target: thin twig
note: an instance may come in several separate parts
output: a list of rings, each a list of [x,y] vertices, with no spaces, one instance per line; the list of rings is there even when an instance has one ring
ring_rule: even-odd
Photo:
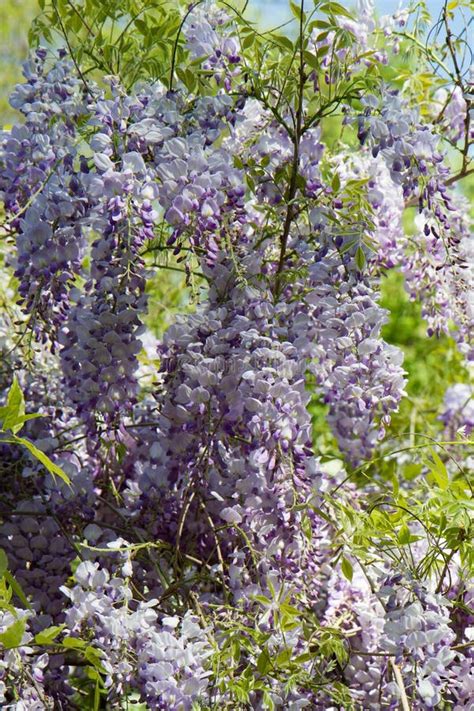
[[[396,681],[400,691],[400,698],[403,711],[410,711],[410,707],[403,679],[400,668],[398,666],[395,662],[393,658],[390,658],[390,663],[393,669]]]
[[[65,40],[72,60],[75,66],[79,76],[85,87],[88,94],[92,97],[94,96],[92,91],[85,77],[82,72],[80,67],[75,57],[65,28],[60,14],[58,9],[56,0],[53,0],[53,6],[63,35]]]
[[[304,59],[304,46],[303,42],[304,24],[304,0],[301,0],[300,9],[300,26],[299,45],[300,53],[299,76],[299,84],[295,120],[295,129],[293,139],[293,154],[292,169],[289,186],[286,198],[287,204],[287,208],[283,231],[280,242],[280,252],[275,281],[274,292],[275,297],[278,297],[281,289],[281,281],[285,260],[288,241],[291,225],[295,216],[294,200],[297,192],[297,182],[299,162],[299,153],[303,124],[303,104],[304,90],[306,79]]]

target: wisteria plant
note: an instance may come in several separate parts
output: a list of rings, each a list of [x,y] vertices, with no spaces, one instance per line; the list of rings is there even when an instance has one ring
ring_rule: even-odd
[[[0,473],[0,704],[2,709],[283,710],[473,709],[474,683],[473,487],[474,241],[469,229],[473,80],[469,2],[447,0],[437,18],[423,0],[380,18],[372,0],[358,0],[355,8],[325,0],[290,2],[291,22],[273,30],[262,30],[247,2],[200,0],[189,5],[159,0],[43,0],[30,34],[31,55],[10,100],[19,122],[0,133],[0,355]]]

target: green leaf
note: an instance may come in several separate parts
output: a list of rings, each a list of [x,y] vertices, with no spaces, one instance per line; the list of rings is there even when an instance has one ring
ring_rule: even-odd
[[[329,29],[334,26],[333,25],[327,21],[323,20],[316,20],[311,22],[308,29],[311,31],[311,30],[315,28],[322,29]]]
[[[264,675],[271,666],[271,660],[268,653],[266,649],[263,649],[259,656],[257,660],[257,669],[260,674]]]
[[[292,52],[294,49],[293,43],[287,36],[274,34],[273,33],[272,38],[278,45],[283,47],[287,49]]]
[[[254,596],[253,596],[255,600],[263,604],[263,605],[267,605],[271,604],[272,600],[262,595],[258,594]]]
[[[335,173],[332,179],[331,186],[334,192],[338,192],[340,188],[341,183],[340,182],[340,178],[338,173]]]
[[[240,644],[239,639],[233,639],[231,643],[231,652],[232,658],[235,663],[238,663],[240,659],[241,655],[241,648]]]
[[[17,619],[6,631],[0,634],[0,644],[6,649],[10,649],[16,647],[20,645],[25,631],[26,623],[26,619]]]
[[[8,573],[5,573],[3,578],[0,579],[0,609],[6,609],[15,614],[15,608],[10,605],[10,603],[13,593],[11,586],[8,585],[7,581],[7,577]]]
[[[436,483],[440,489],[445,490],[449,487],[449,477],[445,465],[440,458],[433,448],[430,448],[430,452],[433,459],[433,461],[426,459],[425,463],[428,467]]]
[[[18,598],[26,608],[31,609],[31,606],[21,586],[13,575],[7,570],[4,575],[6,580],[10,586],[12,591]]]
[[[6,406],[0,408],[0,418],[2,421],[2,430],[10,430],[15,433],[21,429],[24,420],[22,420],[25,414],[25,404],[24,397],[16,376],[14,376],[12,385],[8,394]]]
[[[343,6],[336,2],[328,2],[320,7],[319,10],[325,14],[341,15],[351,19],[353,19],[352,15],[346,10]]]
[[[100,698],[100,683],[99,678],[97,678],[94,691],[94,711],[98,711],[100,708],[101,699]]]
[[[87,660],[95,667],[100,671],[103,671],[102,662],[102,651],[90,645],[87,645],[84,651],[84,655]]]
[[[343,557],[341,563],[341,567],[343,575],[351,582],[353,578],[353,567],[349,560],[347,558]]]
[[[434,448],[430,448],[431,455],[435,466],[435,470],[439,478],[440,484],[440,488],[445,489],[449,486],[449,478],[447,470],[445,465],[437,453]]]
[[[280,610],[286,613],[287,615],[295,617],[300,618],[301,614],[300,610],[294,606],[286,602],[282,602],[280,606]]]
[[[294,2],[290,1],[290,7],[293,15],[299,20],[302,18],[304,20],[306,17],[305,13],[301,11],[301,7],[297,4]]]
[[[20,430],[24,423],[33,419],[35,419],[44,417],[46,416],[40,413],[35,413],[33,414],[27,414],[19,417],[16,423],[15,428],[15,429],[12,428],[12,432],[16,433]]]
[[[197,87],[197,78],[195,74],[189,69],[183,69],[179,67],[176,70],[176,74],[190,93],[193,93]]]
[[[73,32],[77,34],[78,33],[79,33],[83,26],[83,24],[82,20],[80,16],[74,13],[71,17],[69,25]]]
[[[275,704],[273,700],[268,691],[265,690],[263,693],[263,700],[264,708],[268,710],[269,711],[274,711],[275,707]]]
[[[51,644],[61,632],[64,628],[65,624],[57,626],[52,626],[43,630],[37,634],[36,634],[34,639],[37,644],[44,645]]]
[[[407,525],[405,524],[404,523],[398,532],[397,538],[400,544],[402,545],[406,545],[410,543],[411,536],[410,531]]]
[[[307,65],[316,70],[320,70],[320,64],[316,55],[306,50],[303,53],[304,60]]]
[[[299,627],[299,622],[298,622],[291,618],[285,615],[281,615],[280,625],[283,632],[289,631],[298,627]]]
[[[4,550],[0,548],[0,578],[2,578],[7,570],[8,570],[8,559],[6,554]]]
[[[334,653],[339,664],[342,668],[347,663],[348,657],[348,653],[343,644],[341,640],[334,640]]]
[[[75,649],[82,649],[87,646],[87,641],[74,637],[66,637],[62,642],[62,646],[66,648]]]
[[[416,478],[421,472],[423,467],[420,463],[411,462],[406,464],[403,468],[403,473],[405,478],[410,481]]]
[[[277,666],[282,667],[283,667],[287,666],[292,657],[292,650],[289,648],[287,648],[280,652],[276,658],[275,662]]]
[[[249,49],[255,42],[256,38],[256,34],[253,30],[252,32],[250,32],[243,38],[242,43],[242,47],[245,51],[245,49]]]
[[[142,19],[135,19],[134,24],[140,34],[144,36],[147,36],[149,32],[149,28],[147,23]]]
[[[310,661],[314,658],[315,654],[308,652],[306,652],[302,654],[297,656],[294,660],[295,663],[300,665],[306,663],[304,662]]]
[[[53,476],[57,476],[68,485],[71,486],[71,482],[69,478],[61,468],[53,462],[51,460],[45,453],[40,450],[31,442],[27,439],[15,436],[14,439],[4,440],[11,443],[15,443],[25,447]]]
[[[329,45],[322,45],[317,51],[317,56],[319,60],[323,58],[326,54],[328,54],[330,49]],[[325,33],[321,33],[317,38],[317,41],[321,41],[330,33],[326,32],[323,32]]]
[[[359,246],[357,249],[355,257],[356,265],[361,272],[364,268],[366,264],[366,258],[363,249]]]

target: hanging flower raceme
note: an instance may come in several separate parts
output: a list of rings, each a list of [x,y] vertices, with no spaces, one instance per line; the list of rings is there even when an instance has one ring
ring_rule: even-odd
[[[121,413],[129,410],[135,400],[137,385],[134,374],[138,366],[137,355],[142,347],[139,337],[142,330],[140,315],[145,307],[143,263],[138,254],[140,245],[133,233],[128,212],[130,209],[122,198],[117,197],[110,200],[107,206],[108,225],[102,237],[93,244],[91,278],[85,295],[81,296],[76,306],[72,310],[61,336],[61,359],[65,381],[72,401],[76,407],[79,415],[94,429],[95,413],[99,413],[107,425],[114,422]]]
[[[31,645],[33,638],[29,628],[29,623],[34,615],[20,608],[11,607],[11,609],[2,609],[0,613],[0,634],[8,633],[13,625],[21,626],[23,630],[19,642],[15,647],[4,651],[0,660],[0,701],[3,707],[19,711],[42,711],[53,707],[54,699],[45,691],[44,678],[44,673],[49,661],[48,653],[37,654]],[[15,689],[15,695],[12,699],[11,689]]]
[[[456,142],[465,140],[466,122],[468,108],[466,99],[460,86],[456,86],[450,90],[443,89],[438,89],[433,98],[433,108],[435,112],[435,120],[440,123],[448,134],[452,141]],[[474,139],[474,130],[471,125],[469,139]]]
[[[342,257],[335,251],[328,251],[327,247],[314,252],[303,246],[302,259],[308,270],[308,278],[305,293],[295,307],[296,313],[291,326],[292,340],[299,352],[314,360],[311,368],[324,400],[329,406],[328,421],[342,451],[354,465],[370,457],[378,440],[383,438],[392,413],[396,410],[404,392],[405,379],[402,367],[403,353],[396,348],[384,342],[380,335],[381,329],[387,318],[386,311],[378,305],[376,293],[357,269],[349,251]]]
[[[386,245],[389,249],[388,266],[401,266],[405,278],[406,288],[412,300],[420,300],[429,335],[446,333],[454,336],[461,352],[469,362],[474,356],[472,338],[474,322],[472,299],[473,287],[473,251],[467,206],[463,200],[445,185],[450,173],[441,151],[439,137],[420,122],[416,110],[406,108],[406,101],[396,92],[386,92],[381,106],[375,97],[368,96],[364,101],[367,107],[364,116],[360,116],[358,135],[362,144],[369,143],[372,147],[372,155],[381,157],[389,170],[392,182],[401,188],[405,201],[418,206],[418,214],[414,222],[420,233],[415,247],[398,226],[398,236],[385,245],[386,237],[382,235],[381,250],[386,256]],[[386,202],[386,197],[378,204],[372,201],[377,216],[378,208]],[[379,220],[386,221],[381,213]],[[394,225],[392,220],[390,227],[391,233]]]
[[[202,59],[202,69],[210,73],[218,85],[223,84],[226,90],[230,90],[233,78],[239,75],[241,71],[240,42],[237,34],[230,23],[231,18],[228,13],[211,2],[205,1],[191,6],[184,24],[183,31],[186,41],[186,46],[193,60]]]
[[[265,550],[265,561],[261,565],[261,574],[266,575],[272,567],[291,565],[292,557],[301,555],[304,536],[298,536],[296,520],[303,514],[287,510],[299,501],[309,501],[318,485],[319,473],[310,446],[310,421],[306,406],[308,399],[304,383],[304,365],[293,345],[279,331],[277,311],[265,295],[254,287],[238,285],[231,262],[223,260],[212,268],[213,285],[209,304],[167,332],[161,352],[164,380],[159,399],[161,412],[157,446],[160,452],[155,472],[146,471],[138,486],[150,497],[150,489],[174,489],[182,502],[181,514],[188,551],[192,543],[198,549],[216,545],[213,532],[216,526],[228,527],[227,540],[218,542],[228,557],[238,542],[241,548],[240,529],[250,539],[259,559]],[[246,265],[253,276],[259,269],[259,258],[249,255]],[[231,584],[243,584],[237,573],[238,554]]]
[[[455,439],[458,432],[464,436],[469,437],[474,428],[474,388],[468,384],[458,383],[448,388],[445,394],[444,401],[444,409],[440,417],[446,428],[446,435],[451,439]]]
[[[105,685],[111,689],[111,699],[131,688],[139,690],[146,702],[158,708],[173,707],[185,710],[191,709],[194,701],[203,695],[206,691],[210,674],[207,668],[207,661],[212,651],[204,630],[197,617],[187,612],[182,619],[176,616],[159,616],[155,608],[158,604],[158,600],[149,600],[132,609],[130,605],[133,596],[129,580],[126,576],[130,574],[126,563],[122,568],[122,578],[119,571],[113,577],[106,568],[99,568],[98,564],[85,561],[79,565],[75,573],[75,585],[71,588],[61,588],[69,600],[65,619],[66,629],[73,634],[80,634],[84,624],[93,631],[97,644],[96,648],[106,674]]]
[[[468,361],[474,360],[474,308],[473,304],[474,282],[474,240],[469,228],[466,205],[458,198],[445,193],[446,213],[435,207],[435,220],[432,214],[426,210],[416,218],[415,222],[421,233],[419,237],[420,247],[407,253],[403,268],[407,290],[413,300],[420,299],[422,303],[422,314],[427,323],[429,335],[445,333],[451,335],[456,341],[460,351]]]
[[[441,596],[430,592],[419,585],[414,585],[410,596],[410,585],[397,584],[400,580],[393,582],[389,580],[381,590],[381,596],[387,609],[383,635],[381,641],[382,648],[395,655],[395,662],[401,665],[406,693],[415,695],[417,708],[436,708],[440,701],[444,690],[451,676],[450,667],[457,654],[450,647],[456,635],[451,628],[448,601]],[[404,655],[409,655],[409,661],[404,662]]]
[[[25,311],[31,314],[33,326],[38,335],[48,332],[54,343],[57,330],[67,315],[71,283],[80,269],[85,249],[85,219],[88,209],[88,199],[77,177],[78,121],[87,111],[87,103],[81,83],[72,70],[72,62],[61,52],[50,68],[47,50],[39,49],[32,60],[26,63],[24,68],[25,84],[18,85],[11,98],[12,106],[23,113],[25,120],[24,124],[2,134],[0,138],[0,193],[6,209],[10,228],[17,231],[17,254],[15,262],[15,275],[20,281],[19,292]]]

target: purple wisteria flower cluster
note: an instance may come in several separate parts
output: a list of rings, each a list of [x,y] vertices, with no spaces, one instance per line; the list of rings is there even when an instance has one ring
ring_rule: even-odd
[[[47,330],[57,329],[65,317],[68,306],[68,295],[72,280],[80,268],[85,246],[84,223],[87,199],[75,176],[74,163],[76,159],[78,142],[77,123],[86,110],[86,103],[80,81],[72,71],[73,63],[62,52],[59,61],[48,67],[47,51],[40,48],[24,67],[25,84],[18,86],[11,97],[12,106],[25,114],[25,123],[2,133],[0,140],[0,159],[2,166],[0,188],[2,200],[12,217],[11,228],[16,230],[18,250],[15,259],[15,276],[20,280],[19,291],[26,312],[34,311],[37,319],[46,324]]]
[[[473,689],[472,660],[473,619],[471,458],[465,449],[474,427],[473,389],[463,371],[474,357],[474,250],[466,203],[454,185],[469,174],[470,100],[460,77],[449,90],[429,81],[423,108],[415,107],[409,85],[395,89],[379,77],[402,43],[410,12],[401,10],[377,23],[372,0],[358,1],[356,17],[338,3],[318,3],[315,19],[302,4],[292,4],[298,36],[259,31],[229,4],[206,1],[177,8],[147,82],[80,68],[85,51],[36,49],[10,101],[23,122],[0,133],[0,197],[5,217],[0,233],[0,705],[6,709],[232,709],[351,710],[470,708]],[[414,357],[384,338],[392,318],[383,293],[388,273],[398,271],[411,300],[419,302],[428,337],[447,338],[457,378],[446,378],[434,407],[409,390]],[[141,12],[119,31],[123,48],[128,31],[147,31]],[[462,171],[453,173],[445,138],[461,152]],[[429,423],[428,435],[418,429],[420,419]],[[179,308],[171,304],[178,283]],[[427,115],[441,103],[441,116]],[[169,327],[159,325],[164,308]]]

